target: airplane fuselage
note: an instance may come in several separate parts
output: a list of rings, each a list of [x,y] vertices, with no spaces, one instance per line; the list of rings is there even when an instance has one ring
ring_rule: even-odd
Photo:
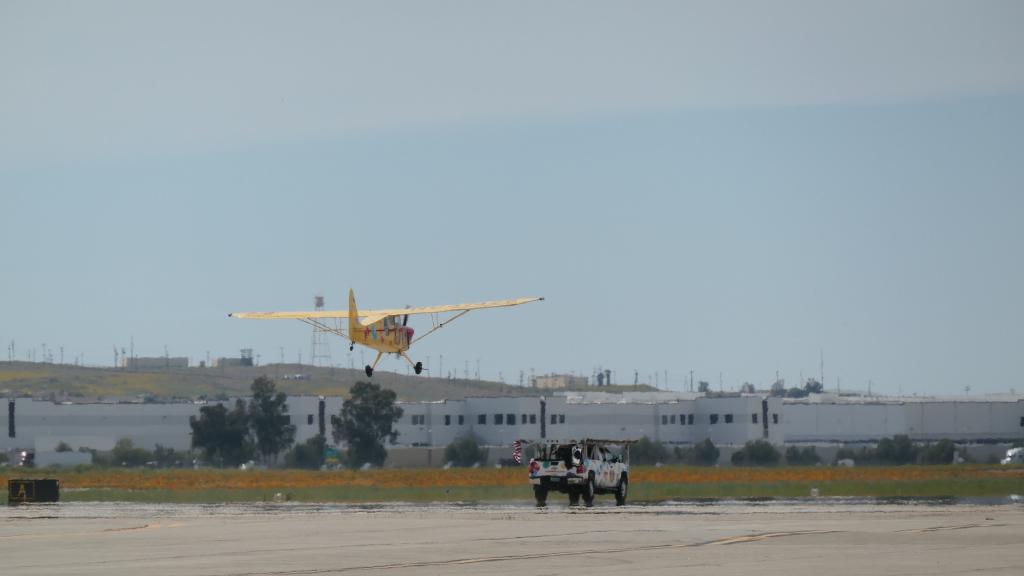
[[[408,350],[414,336],[414,328],[402,326],[397,317],[389,317],[368,325],[359,325],[350,334],[353,343],[358,344],[386,353],[400,353]]]

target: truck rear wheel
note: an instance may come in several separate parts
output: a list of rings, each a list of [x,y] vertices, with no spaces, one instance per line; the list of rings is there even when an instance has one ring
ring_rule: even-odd
[[[547,487],[540,485],[534,485],[533,488],[537,506],[542,507],[546,506],[546,502],[548,493]]]
[[[575,490],[570,490],[568,494],[569,494],[569,502],[570,506],[578,506],[580,498],[580,492]]]
[[[593,475],[589,476],[584,488],[582,496],[584,501],[585,506],[589,507],[593,506],[596,492],[595,487],[595,483]]]
[[[615,493],[616,506],[621,506],[626,503],[628,487],[628,476],[624,473],[623,473]]]

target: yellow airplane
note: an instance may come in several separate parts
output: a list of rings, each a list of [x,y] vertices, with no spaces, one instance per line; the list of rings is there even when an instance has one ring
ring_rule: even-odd
[[[348,310],[332,311],[270,312],[243,312],[229,313],[228,317],[255,319],[296,319],[313,326],[319,330],[336,334],[350,341],[350,352],[357,343],[378,351],[372,365],[365,366],[366,375],[370,378],[384,353],[393,353],[402,357],[412,366],[417,375],[423,370],[422,362],[413,362],[406,353],[411,345],[473,310],[488,308],[509,307],[545,299],[541,297],[534,297],[476,303],[397,309],[367,310],[358,311],[353,292],[350,288]],[[407,326],[409,315],[430,314],[433,328],[414,339],[414,329]],[[327,320],[348,318],[348,331],[328,324]],[[439,314],[456,313],[447,319],[442,319]]]

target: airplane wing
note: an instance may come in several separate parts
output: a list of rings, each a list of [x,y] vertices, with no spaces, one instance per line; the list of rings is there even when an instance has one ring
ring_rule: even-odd
[[[339,311],[308,311],[286,312],[238,312],[228,313],[229,317],[249,319],[314,319],[337,318],[349,318],[348,310],[341,310]]]
[[[371,311],[359,311],[360,316],[380,318],[390,316],[395,316],[425,314],[433,314],[449,312],[467,312],[471,310],[515,306],[545,299],[541,297],[530,297],[517,299],[490,301],[485,302],[408,308],[402,309],[390,309]]]
[[[387,317],[423,314],[433,314],[449,312],[465,312],[478,309],[515,306],[544,299],[540,297],[530,297],[517,299],[490,301],[485,302],[397,309],[365,310],[358,310],[360,321],[365,324],[370,324]],[[308,311],[286,312],[237,312],[227,314],[231,317],[249,319],[309,319],[348,318],[350,313],[346,310],[337,311]]]

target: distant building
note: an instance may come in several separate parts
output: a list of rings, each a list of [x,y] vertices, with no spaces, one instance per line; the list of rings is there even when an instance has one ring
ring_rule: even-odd
[[[837,449],[844,444],[868,445],[896,435],[906,435],[915,443],[949,439],[977,461],[1004,454],[1010,445],[1024,441],[1024,396],[1008,395],[932,398],[840,397],[824,394],[795,399],[751,395],[710,397],[695,392],[629,392],[621,394],[584,391],[547,393],[531,397],[470,397],[458,400],[423,402],[399,402],[404,414],[394,426],[398,436],[391,448],[439,449],[432,459],[416,465],[441,465],[442,448],[461,437],[471,436],[488,447],[509,447],[517,440],[531,441],[588,438],[617,439],[648,439],[674,446],[687,446],[709,439],[722,449],[721,463],[728,466],[730,453],[752,440],[766,440],[775,445],[817,446],[824,462],[831,463]],[[130,438],[136,446],[152,449],[157,444],[181,450],[191,447],[190,417],[197,416],[204,403],[61,404],[24,398],[10,398],[0,418],[0,426],[6,423],[7,435],[0,434],[0,450],[33,449],[39,454],[54,452],[59,443],[108,451],[122,438]],[[288,419],[296,428],[295,442],[301,443],[320,433],[330,437],[330,415],[341,412],[343,397],[288,396]],[[235,403],[232,399],[220,402],[229,407]]]
[[[239,357],[225,358],[223,357],[215,360],[215,367],[250,367],[254,365],[252,358]]]
[[[551,375],[537,376],[532,379],[532,386],[541,389],[575,389],[587,387],[588,382],[588,378],[584,376],[577,376],[561,374],[553,374]]]
[[[240,351],[240,357],[232,358],[225,358],[223,357],[216,360],[216,367],[250,367],[254,366],[252,349],[247,348]]]
[[[147,370],[171,368],[189,368],[189,358],[185,357],[128,357],[121,359],[121,367],[129,369]]]

